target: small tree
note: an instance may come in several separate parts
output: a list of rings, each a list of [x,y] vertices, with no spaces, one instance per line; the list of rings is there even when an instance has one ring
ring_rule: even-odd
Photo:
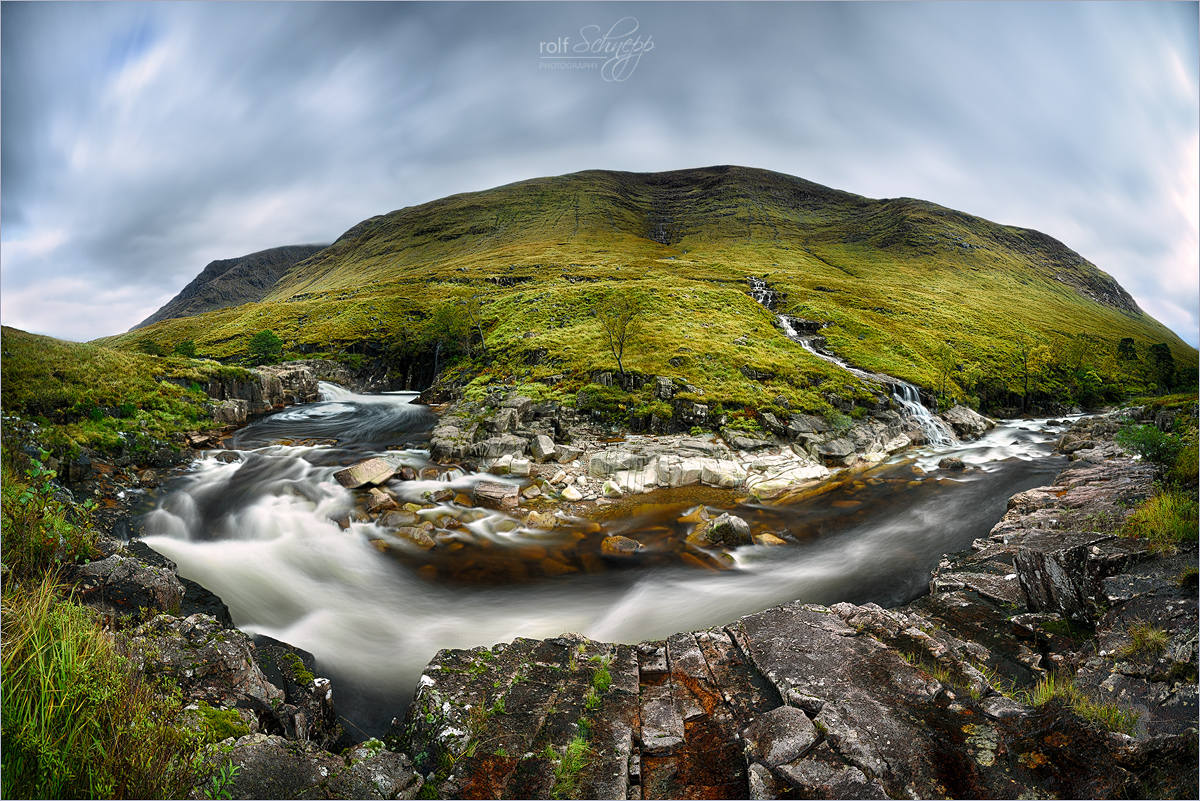
[[[283,341],[270,330],[263,330],[254,335],[250,340],[248,347],[249,356],[253,364],[269,364],[278,362],[282,355]]]
[[[640,327],[641,299],[637,296],[626,292],[608,296],[598,307],[597,312],[607,344],[617,362],[619,371],[624,377],[623,358],[624,350],[631,337],[637,333]]]
[[[478,332],[484,357],[487,358],[488,352],[482,326],[483,295],[479,293],[474,293],[457,299],[457,304],[462,310],[471,326]]]
[[[1148,355],[1154,374],[1157,383],[1164,393],[1169,392],[1171,387],[1176,384],[1176,367],[1172,352],[1166,343],[1160,343],[1149,346]]]
[[[944,343],[937,348],[934,354],[934,358],[940,385],[939,389],[940,401],[945,402],[947,384],[958,363],[958,357],[956,352],[948,343]]]
[[[195,358],[197,350],[194,340],[189,339],[179,342],[174,349],[174,353],[188,358]]]

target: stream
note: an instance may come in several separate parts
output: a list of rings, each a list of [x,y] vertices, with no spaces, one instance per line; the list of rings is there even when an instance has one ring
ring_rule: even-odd
[[[287,409],[237,431],[229,450],[208,452],[154,496],[141,520],[144,542],[177,563],[180,572],[223,598],[238,628],[288,642],[315,654],[319,671],[333,679],[339,710],[356,736],[380,735],[404,711],[423,668],[440,648],[469,648],[524,637],[547,638],[572,630],[602,641],[632,643],[718,625],[783,602],[902,604],[922,595],[941,554],[967,548],[1003,515],[1010,494],[1051,482],[1066,460],[1050,455],[1057,431],[1042,420],[1005,422],[978,441],[910,451],[865,470],[842,471],[820,486],[782,502],[752,503],[732,491],[693,487],[635,496],[588,519],[565,519],[552,532],[530,528],[502,512],[466,507],[462,496],[479,480],[509,480],[442,469],[435,479],[390,482],[388,489],[400,499],[424,503],[439,489],[444,500],[413,516],[434,522],[437,546],[425,551],[360,512],[362,494],[345,489],[332,478],[335,471],[376,454],[419,471],[430,466],[425,446],[436,417],[410,393],[359,395],[322,383],[323,401]],[[748,521],[756,534],[769,533],[782,544],[742,546],[730,554],[697,548],[684,541],[702,505],[712,515],[731,510]],[[616,533],[642,542],[643,550],[629,558],[602,555],[599,542]],[[937,461],[948,454],[962,458],[967,471],[938,470]]]

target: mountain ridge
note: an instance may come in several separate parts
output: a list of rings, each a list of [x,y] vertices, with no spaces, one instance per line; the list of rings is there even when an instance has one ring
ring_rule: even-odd
[[[270,248],[240,257],[212,261],[173,298],[144,320],[131,328],[131,332],[163,320],[190,316],[260,300],[272,289],[282,275],[296,263],[308,258],[326,247],[325,245],[292,245]]]
[[[773,316],[749,297],[749,278],[767,281],[782,299],[777,311],[820,323],[828,348],[857,366],[968,400],[1008,396],[1027,384],[1029,363],[1014,368],[1016,349],[1045,348],[1040,360],[1060,366],[1079,361],[1067,352],[1092,352],[1099,380],[1128,384],[1131,367],[1113,356],[1121,339],[1133,339],[1142,355],[1155,343],[1165,343],[1181,364],[1193,364],[1196,351],[1143,311],[1111,276],[1052,236],[910,198],[871,199],[765,169],[721,166],[655,173],[596,170],[529,179],[477,192],[461,193],[364,219],[322,250],[289,267],[256,303],[151,324],[140,332],[168,349],[177,340],[194,339],[203,354],[222,359],[240,358],[255,332],[271,328],[285,343],[285,353],[381,358],[400,374],[426,381],[450,362],[474,365],[466,370],[576,386],[610,362],[595,311],[609,299],[623,295],[645,299],[644,336],[633,341],[626,365],[647,375],[676,375],[691,385],[747,404],[764,391],[819,407],[831,390],[814,391],[819,361],[773,328]],[[446,339],[466,297],[477,298],[476,333]],[[1062,394],[1053,381],[1075,385],[1078,377],[1062,371],[1043,391]],[[769,375],[768,389],[743,375]],[[486,337],[486,359],[475,349],[480,336]],[[128,335],[116,343],[137,346]]]

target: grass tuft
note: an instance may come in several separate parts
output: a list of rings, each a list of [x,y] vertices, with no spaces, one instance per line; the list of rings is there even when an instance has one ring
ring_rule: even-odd
[[[164,798],[184,796],[196,779],[193,766],[198,745],[196,739],[171,725],[182,709],[178,694],[166,698],[155,691],[116,649],[106,635],[98,629],[93,611],[60,598],[52,577],[30,588],[8,586],[3,598],[3,673],[4,699],[2,719],[4,750],[2,785],[3,797],[80,798]]]
[[[1122,535],[1147,539],[1154,550],[1173,553],[1182,542],[1196,542],[1198,534],[1198,520],[1200,516],[1200,506],[1195,498],[1181,489],[1167,488],[1145,501],[1126,519],[1122,529]]]

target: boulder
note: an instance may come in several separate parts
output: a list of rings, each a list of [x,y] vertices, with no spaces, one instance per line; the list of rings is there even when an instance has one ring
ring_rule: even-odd
[[[501,510],[516,508],[519,502],[519,489],[516,485],[493,482],[481,482],[476,485],[474,492],[476,503],[481,506]]]
[[[528,440],[511,434],[506,433],[495,437],[488,438],[474,444],[470,449],[471,455],[484,458],[495,458],[502,455],[519,456],[525,454],[529,445]]]
[[[960,439],[970,439],[978,437],[995,427],[995,422],[962,405],[956,405],[940,415],[945,422],[949,424]]]
[[[855,444],[847,438],[839,438],[819,443],[817,447],[818,456],[828,465],[841,465],[846,458],[852,456],[855,452]]]
[[[581,457],[585,451],[581,448],[567,445],[556,445],[554,459],[561,464],[569,463]]]
[[[1093,606],[1089,598],[1091,580],[1087,565],[1089,549],[1093,544],[1110,537],[1092,532],[1034,530],[1025,536],[1018,549],[1014,561],[1018,579],[1027,599],[1029,610],[1040,612],[1054,612],[1079,621],[1089,621],[1093,615]]]
[[[611,556],[629,556],[639,551],[642,547],[641,543],[636,540],[626,537],[617,535],[608,537],[603,540],[601,544],[601,550],[604,555]]]
[[[381,484],[392,478],[396,473],[396,468],[380,458],[373,458],[334,473],[334,478],[344,487],[351,489],[359,488],[368,484]]]
[[[173,566],[153,566],[137,558],[120,554],[114,554],[109,557],[72,568],[69,573],[76,584],[76,598],[83,603],[116,616],[131,615],[135,618],[166,612],[178,612],[186,591],[184,586],[175,573]]]
[[[366,511],[373,514],[379,512],[396,508],[396,503],[394,498],[386,492],[376,487],[373,487],[369,490],[365,506]]]
[[[500,405],[501,409],[510,409],[514,411],[518,422],[524,422],[530,419],[533,405],[530,398],[523,396],[513,396],[503,401]]]
[[[961,458],[950,456],[942,458],[938,464],[938,468],[946,470],[965,470],[965,465]]]
[[[744,519],[727,513],[723,513],[709,524],[702,534],[703,541],[707,544],[725,547],[735,547],[753,544],[750,526]]]
[[[552,439],[548,436],[539,433],[532,441],[530,447],[530,452],[536,462],[540,464],[554,457],[556,453],[556,447]]]

